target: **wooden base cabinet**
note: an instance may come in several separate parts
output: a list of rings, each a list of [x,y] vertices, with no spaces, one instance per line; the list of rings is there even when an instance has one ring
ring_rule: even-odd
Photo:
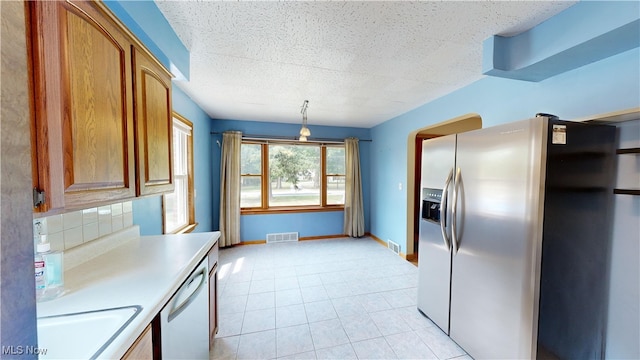
[[[171,75],[100,1],[26,1],[29,22],[32,98],[32,155],[34,163],[34,211],[45,212],[53,209],[72,210],[130,199],[136,196],[173,190],[171,167]],[[142,175],[136,177],[137,168]],[[153,191],[146,190],[151,185]]]
[[[154,352],[152,336],[152,326],[150,323],[143,332],[125,354],[122,358],[124,360],[154,360]]]

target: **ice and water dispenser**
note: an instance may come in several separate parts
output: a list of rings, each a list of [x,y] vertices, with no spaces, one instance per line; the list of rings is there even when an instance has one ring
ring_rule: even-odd
[[[437,223],[440,223],[440,210],[442,195],[442,189],[424,188],[422,190],[422,213],[421,215],[422,219],[430,221]]]

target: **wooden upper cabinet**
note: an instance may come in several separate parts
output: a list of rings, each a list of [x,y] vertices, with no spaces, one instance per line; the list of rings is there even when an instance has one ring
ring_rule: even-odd
[[[137,181],[137,195],[147,195],[173,191],[172,142],[171,76],[165,69],[143,52],[135,48],[133,53],[135,97],[134,104],[135,114]]]
[[[171,154],[171,76],[142,46],[101,3],[90,1],[28,1],[32,65],[34,161],[37,165],[34,177],[34,187],[44,191],[45,203],[33,209],[37,211],[77,209],[129,199],[142,194],[152,194],[172,189]],[[138,168],[141,176],[136,178]]]
[[[31,10],[33,57],[34,112],[36,132],[36,146],[38,169],[38,187],[45,192],[45,201],[40,210],[45,211],[58,208],[81,208],[88,204],[106,202],[135,196],[135,182],[131,56],[130,40],[97,9],[84,3],[76,4],[60,1],[28,2]]]

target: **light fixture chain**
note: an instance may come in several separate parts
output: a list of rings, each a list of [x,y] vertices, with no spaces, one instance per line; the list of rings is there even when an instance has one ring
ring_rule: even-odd
[[[311,135],[310,131],[307,126],[307,112],[309,100],[304,100],[303,104],[301,108],[302,120],[302,127],[300,131],[300,134],[299,141],[307,141],[307,137]]]

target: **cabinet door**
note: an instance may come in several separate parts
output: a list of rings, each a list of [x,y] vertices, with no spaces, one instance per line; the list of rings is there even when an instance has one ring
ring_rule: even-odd
[[[46,203],[37,210],[44,211],[55,208],[79,208],[91,204],[135,197],[135,180],[134,155],[131,56],[130,40],[111,20],[103,11],[90,2],[44,2],[28,2],[30,12],[33,76],[36,160],[38,165],[37,183],[39,188],[45,191]]]
[[[154,60],[146,53],[135,48],[133,61],[135,74],[134,82],[135,90],[135,111],[137,195],[147,195],[173,191],[172,143],[171,94],[171,76]]]
[[[154,357],[153,351],[152,330],[151,332],[152,325],[148,325],[143,332],[125,354],[122,358],[124,360],[152,360]]]

